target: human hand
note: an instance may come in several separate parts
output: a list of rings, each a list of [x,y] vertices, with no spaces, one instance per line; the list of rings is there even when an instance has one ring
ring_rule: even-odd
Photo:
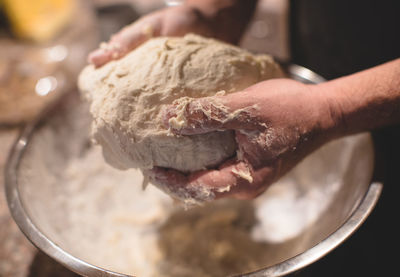
[[[314,85],[306,85],[289,79],[276,79],[259,83],[243,91],[227,95],[195,99],[184,105],[178,101],[173,105],[168,106],[164,112],[165,125],[174,133],[180,135],[191,135],[223,130],[234,130],[238,147],[237,156],[221,165],[216,169],[199,171],[186,175],[175,170],[163,168],[154,168],[144,173],[152,182],[176,198],[183,200],[190,198],[195,201],[206,201],[224,197],[231,197],[241,199],[250,199],[257,196],[267,189],[270,185],[293,167],[303,158],[331,138],[330,129],[334,124],[329,105],[320,91],[316,89]]]
[[[239,0],[216,0],[202,1],[191,0],[180,6],[166,8],[147,15],[127,26],[117,33],[113,35],[108,43],[102,43],[99,48],[90,54],[88,60],[97,67],[101,66],[112,60],[119,59],[132,50],[152,37],[163,36],[182,36],[188,33],[195,33],[207,37],[213,37],[231,43],[237,43],[254,9],[256,2],[255,0],[238,1]]]
[[[205,19],[199,11],[189,6],[183,5],[161,10],[150,14],[141,18],[135,22],[125,27],[120,31],[111,37],[109,42],[101,45],[100,48],[92,52],[89,56],[89,62],[99,67],[108,62],[122,57],[127,53],[150,38],[158,36],[180,36],[185,34],[191,32],[206,36],[214,36],[209,22]]]

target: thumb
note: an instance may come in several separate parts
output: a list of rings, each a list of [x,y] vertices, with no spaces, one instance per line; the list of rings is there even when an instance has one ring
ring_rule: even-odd
[[[266,128],[257,120],[258,109],[258,105],[253,102],[247,97],[246,101],[242,101],[246,98],[246,92],[238,92],[224,96],[217,96],[201,98],[195,98],[183,97],[176,100],[172,104],[165,107],[162,112],[163,122],[166,128],[177,134],[186,135],[202,134],[214,131],[233,129],[234,130],[242,129],[249,130],[261,130]]]

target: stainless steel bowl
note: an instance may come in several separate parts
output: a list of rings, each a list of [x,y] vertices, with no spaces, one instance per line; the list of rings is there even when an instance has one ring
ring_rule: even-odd
[[[230,257],[234,269],[218,274],[227,275],[256,276],[283,276],[296,271],[313,263],[342,243],[361,225],[371,212],[378,200],[382,187],[381,183],[370,183],[373,169],[373,153],[372,142],[369,134],[361,134],[332,142],[318,150],[305,160],[280,181],[272,186],[266,194],[254,201],[241,201],[228,200],[187,211],[175,210],[162,220],[162,230],[170,230],[164,234],[166,240],[170,239],[174,226],[192,226],[188,222],[196,216],[200,220],[221,211],[246,211],[245,223],[240,223],[240,236],[225,237],[217,230],[225,228],[238,228],[233,221],[228,221],[227,225],[209,232],[205,229],[206,245],[210,240],[223,241],[233,248],[224,254],[228,255],[233,252],[253,253],[256,248],[259,254],[247,254],[249,260],[236,260]],[[90,147],[89,134],[90,117],[87,112],[87,107],[80,100],[77,92],[71,92],[50,107],[33,123],[25,128],[20,137],[16,142],[9,158],[6,170],[6,193],[9,206],[14,219],[22,231],[34,245],[51,257],[76,273],[86,276],[131,276],[126,274],[116,272],[112,266],[96,263],[88,256],[84,257],[79,248],[80,241],[90,246],[98,243],[97,233],[80,237],[74,242],[66,240],[62,234],[69,230],[67,225],[69,213],[65,203],[69,199],[60,198],[60,194],[66,174],[66,169],[72,161],[79,161]],[[298,220],[297,230],[290,230],[272,221],[273,216],[282,212],[282,200],[275,208],[276,214],[267,209],[267,214],[260,213],[261,208],[274,206],[270,200],[280,196],[289,206],[291,200],[287,196],[289,187],[296,190],[296,195],[293,201],[307,206],[307,198],[322,207],[318,212],[312,207],[307,210],[310,215],[294,213],[298,207],[294,206],[285,213],[287,224]],[[189,228],[189,239],[179,238],[175,241],[168,241],[174,251],[176,245],[186,245],[186,249],[178,254],[178,260],[171,258],[168,253],[163,253],[162,263],[168,262],[170,267],[174,268],[174,262],[185,263],[185,259],[208,249],[200,249],[201,244],[196,244],[196,238],[203,239],[195,230]],[[323,82],[323,78],[302,66],[292,65],[286,68],[291,78],[307,83]],[[94,230],[101,230],[107,226],[111,228],[108,223],[102,220],[102,211],[93,210],[94,216],[98,219]],[[279,231],[266,233],[272,226],[286,233],[277,237]],[[115,253],[111,259],[124,259],[124,253]],[[312,199],[314,194],[324,200],[320,203]],[[249,242],[245,247],[241,247],[241,237]],[[94,257],[101,251],[106,252],[110,250],[105,248],[100,251],[91,251]],[[167,223],[172,217],[175,221],[171,228]],[[254,227],[261,222],[269,228]],[[244,234],[244,230],[252,229],[253,234]],[[95,206],[88,199],[84,205]],[[252,223],[247,222],[249,216],[254,219]],[[86,171],[85,164],[81,164],[82,171]],[[164,271],[163,276],[173,275]],[[75,227],[79,230],[85,224]],[[258,231],[258,239],[253,237]],[[200,259],[208,259],[207,254]],[[70,197],[79,197],[78,193]],[[133,276],[138,273],[130,272]]]

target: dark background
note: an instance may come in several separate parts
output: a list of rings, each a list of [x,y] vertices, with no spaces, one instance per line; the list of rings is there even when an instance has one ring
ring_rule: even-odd
[[[400,1],[389,1],[299,0],[292,0],[291,5],[291,50],[292,61],[317,72],[327,79],[331,79],[350,74],[400,57]],[[297,277],[310,276],[396,276],[399,253],[400,230],[398,222],[400,183],[400,125],[381,129],[373,132],[373,136],[376,153],[375,179],[384,183],[384,189],[376,207],[367,220],[355,234],[343,244],[321,260],[293,275]]]

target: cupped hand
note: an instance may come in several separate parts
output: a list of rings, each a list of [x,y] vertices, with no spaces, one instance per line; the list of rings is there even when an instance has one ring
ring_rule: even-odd
[[[210,37],[214,36],[212,24],[198,9],[185,5],[180,6],[171,7],[150,14],[125,27],[120,31],[111,37],[109,43],[102,43],[99,49],[92,52],[89,56],[89,62],[99,67],[112,60],[118,59],[122,57],[130,51],[152,37],[161,36],[181,36],[187,33],[192,32],[201,35]]]
[[[186,136],[224,130],[234,130],[238,148],[237,155],[216,168],[187,174],[171,169],[157,167],[145,172],[152,182],[178,199],[184,200],[188,198],[197,201],[205,201],[225,197],[231,197],[241,199],[251,199],[262,193],[275,181],[287,172],[307,155],[333,137],[329,131],[334,124],[329,104],[315,85],[306,85],[289,79],[276,79],[259,83],[243,91],[223,96],[218,96],[194,99],[184,104],[178,100],[164,110],[164,118],[165,124],[173,133]]]

